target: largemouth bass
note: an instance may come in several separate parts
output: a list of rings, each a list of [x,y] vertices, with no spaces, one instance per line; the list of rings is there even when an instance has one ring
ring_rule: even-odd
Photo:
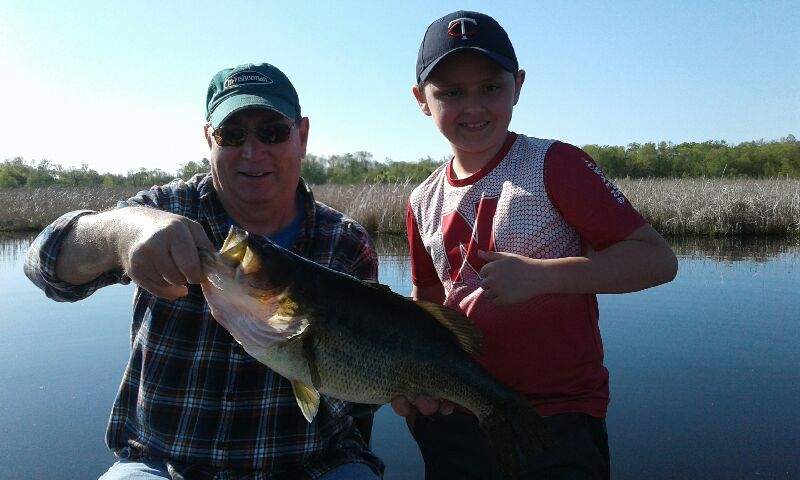
[[[465,407],[476,415],[491,444],[499,465],[508,477],[514,478],[526,471],[526,463],[550,443],[549,434],[541,419],[525,397],[497,381],[473,357],[481,353],[481,334],[472,322],[460,313],[430,302],[415,301],[392,292],[388,287],[360,280],[324,267],[290,252],[263,238],[257,240],[233,226],[220,252],[201,251],[201,259],[208,282],[203,284],[203,291],[215,319],[228,330],[250,355],[290,381],[300,410],[311,423],[320,405],[320,393],[343,400],[368,404],[385,404],[398,394],[412,398],[420,394],[449,400]]]

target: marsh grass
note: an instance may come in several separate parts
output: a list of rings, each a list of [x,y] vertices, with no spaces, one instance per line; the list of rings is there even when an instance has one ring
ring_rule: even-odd
[[[366,184],[350,186],[328,185],[312,186],[316,199],[352,217],[372,233],[405,234],[405,213],[409,196],[414,187],[409,181],[391,184]]]
[[[783,235],[800,235],[800,179],[620,179],[616,184],[649,222],[663,235],[714,236]],[[405,211],[408,197],[414,186],[405,183],[396,185],[320,186],[313,188],[318,199],[348,214],[360,222],[371,232],[405,234]]]
[[[719,236],[742,235],[800,235],[800,179],[710,179],[694,178],[690,179],[625,179],[618,181],[617,185],[648,221],[663,235],[696,235]]]
[[[800,179],[621,179],[615,183],[643,215],[663,235],[707,236],[800,235]],[[0,230],[13,231],[38,231],[66,211],[81,209],[103,210],[114,207],[116,200],[127,198],[137,192],[135,188],[96,189],[92,188],[43,188],[39,189],[0,189]],[[367,228],[371,234],[405,234],[405,211],[409,195],[414,185],[408,182],[390,184],[367,184],[347,186],[323,185],[312,187],[318,200],[349,215]]]
[[[128,198],[141,189],[124,187],[113,188],[73,187],[46,187],[42,188],[24,188],[0,189],[0,231],[35,231],[40,230],[67,211],[86,209],[100,211],[114,207],[118,200]]]

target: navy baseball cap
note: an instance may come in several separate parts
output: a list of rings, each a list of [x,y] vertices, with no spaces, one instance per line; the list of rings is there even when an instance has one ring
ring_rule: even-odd
[[[454,52],[465,50],[475,51],[484,55],[498,64],[504,69],[514,74],[519,70],[518,62],[512,45],[505,30],[492,17],[478,12],[468,11],[458,11],[447,15],[433,22],[428,28],[423,39],[419,50],[416,69],[417,84],[423,83],[439,62]]]
[[[212,79],[207,92],[206,113],[206,118],[214,127],[218,127],[231,115],[242,109],[254,107],[267,109],[275,111],[292,120],[299,118],[301,112],[297,92],[285,74],[275,67],[267,63],[260,64],[247,64],[221,70]]]

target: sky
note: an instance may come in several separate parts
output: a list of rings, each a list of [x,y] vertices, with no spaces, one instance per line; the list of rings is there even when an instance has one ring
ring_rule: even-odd
[[[29,160],[47,159],[62,166],[86,165],[101,172],[121,173],[142,167],[175,172],[180,165],[209,155],[203,132],[207,85],[217,70],[245,63],[271,62],[286,73],[298,91],[303,112],[311,121],[308,152],[321,156],[368,150],[376,160],[414,161],[424,157],[442,158],[450,152],[448,144],[418,107],[411,94],[419,43],[430,22],[457,9],[477,10],[495,17],[508,32],[527,77],[509,129],[532,136],[557,139],[575,144],[625,145],[636,142],[725,140],[729,143],[800,135],[800,2],[692,1],[627,2],[449,1],[360,2],[240,1],[212,2],[166,0],[127,2],[0,0],[0,160],[21,156]]]

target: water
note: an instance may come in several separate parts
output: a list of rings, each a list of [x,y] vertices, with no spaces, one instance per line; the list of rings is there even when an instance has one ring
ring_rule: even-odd
[[[677,479],[800,478],[800,293],[800,245],[797,240],[761,240],[751,241],[672,241],[681,261],[679,275],[671,284],[639,293],[600,296],[601,326],[611,378],[612,401],[608,423],[615,479]],[[97,478],[114,459],[103,444],[105,426],[127,357],[132,287],[111,286],[76,304],[59,304],[48,300],[21,274],[22,257],[30,237],[0,238],[0,479],[54,479]],[[374,449],[387,462],[386,480],[422,479],[422,462],[402,420],[384,406],[377,414],[373,436]],[[381,240],[381,280],[400,293],[410,291],[409,270],[401,246]]]

